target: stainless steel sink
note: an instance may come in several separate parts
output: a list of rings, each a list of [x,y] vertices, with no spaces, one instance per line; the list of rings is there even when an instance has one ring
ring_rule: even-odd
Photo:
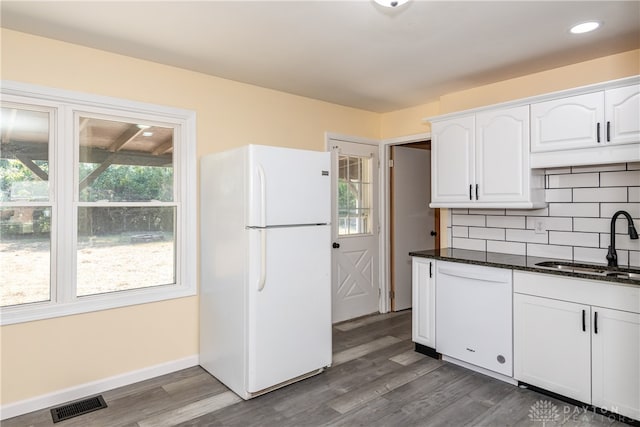
[[[613,277],[623,279],[640,280],[640,270],[620,267],[610,267],[576,263],[566,261],[546,261],[535,264],[536,266],[555,270],[571,272],[591,275],[605,277]]]

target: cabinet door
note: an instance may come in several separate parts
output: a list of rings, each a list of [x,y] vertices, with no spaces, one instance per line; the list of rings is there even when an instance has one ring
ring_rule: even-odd
[[[608,143],[615,144],[637,143],[640,142],[640,84],[608,90],[605,93],[605,100],[606,134],[605,138]]]
[[[591,402],[590,327],[590,306],[514,293],[514,376],[517,380],[587,403]]]
[[[435,260],[414,257],[412,261],[412,340],[417,343],[434,348],[435,348],[435,285],[434,281],[435,273]]]
[[[594,325],[592,329],[592,383],[593,405],[636,419],[640,419],[640,314],[626,312],[615,310],[593,307]],[[597,334],[595,326],[595,318],[597,312]]]
[[[475,149],[477,200],[481,202],[518,201],[529,200],[529,106],[522,106],[495,111],[489,111],[477,114],[476,119],[476,142]]]
[[[432,202],[470,202],[470,187],[473,183],[474,169],[474,157],[475,119],[474,115],[433,123],[432,128]]]
[[[599,143],[604,143],[604,91],[586,94],[538,103],[531,105],[531,152],[541,152],[580,148],[597,147]]]

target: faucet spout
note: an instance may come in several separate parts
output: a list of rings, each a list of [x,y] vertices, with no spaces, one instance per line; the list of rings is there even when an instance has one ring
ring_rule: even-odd
[[[631,216],[628,212],[620,210],[618,211],[612,216],[610,228],[610,244],[608,248],[608,253],[606,257],[609,267],[618,267],[618,262],[617,253],[615,245],[615,226],[616,220],[618,216],[623,215],[627,219],[628,225],[628,233],[631,239],[639,239],[638,234]]]

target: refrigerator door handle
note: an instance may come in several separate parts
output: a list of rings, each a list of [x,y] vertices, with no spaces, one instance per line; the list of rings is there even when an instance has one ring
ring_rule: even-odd
[[[258,164],[257,169],[258,174],[260,183],[260,199],[261,207],[260,216],[261,226],[264,227],[266,226],[266,180],[265,173],[264,169],[261,164]]]
[[[258,286],[258,292],[261,292],[263,290],[266,283],[266,239],[267,229],[259,229],[261,240],[261,253],[260,274]]]

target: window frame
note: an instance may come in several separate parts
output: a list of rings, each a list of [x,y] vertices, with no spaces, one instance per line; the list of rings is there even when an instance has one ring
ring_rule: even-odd
[[[56,221],[52,221],[51,240],[51,259],[50,300],[10,306],[0,307],[0,325],[13,324],[186,297],[197,295],[197,227],[196,134],[196,115],[194,111],[115,98],[3,80],[1,86],[2,101],[53,109],[51,125],[53,129],[54,140],[50,142],[50,202]],[[174,203],[177,207],[175,230],[175,255],[176,283],[114,292],[81,296],[76,296],[75,264],[77,245],[77,188],[78,184],[76,136],[76,116],[83,113],[95,113],[136,120],[170,124],[176,127],[174,138]],[[148,206],[164,206],[164,203],[149,202]]]

